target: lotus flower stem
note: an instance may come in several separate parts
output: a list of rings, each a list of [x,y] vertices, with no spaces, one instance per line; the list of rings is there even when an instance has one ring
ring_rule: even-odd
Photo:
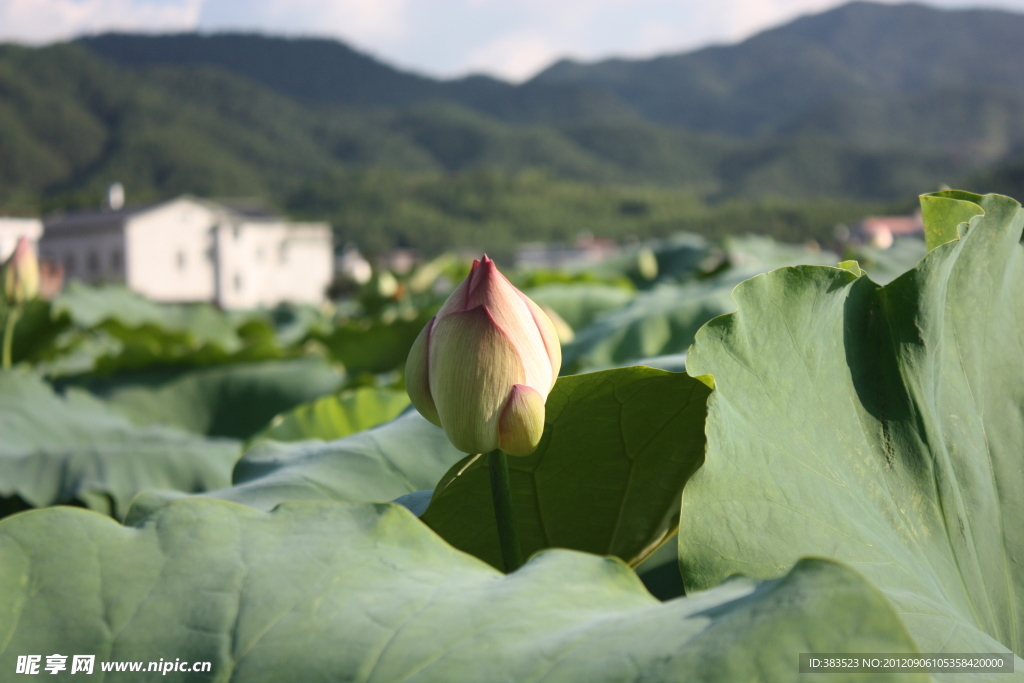
[[[7,313],[3,340],[2,359],[2,369],[7,370],[12,367],[12,358],[13,336],[14,328],[21,311],[21,306],[14,306],[9,308]]]
[[[491,486],[498,532],[502,555],[507,573],[513,572],[523,564],[522,553],[514,517],[512,502],[510,480],[507,461],[507,455],[500,449],[495,449],[488,454],[488,461]]]

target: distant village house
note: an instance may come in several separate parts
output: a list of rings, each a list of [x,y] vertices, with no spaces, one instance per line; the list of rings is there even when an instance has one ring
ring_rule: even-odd
[[[43,259],[62,265],[65,277],[91,284],[122,283],[132,290],[155,301],[170,302],[210,301],[226,309],[269,307],[284,302],[321,303],[333,276],[332,231],[327,223],[294,222],[261,209],[229,205],[187,196],[147,206],[116,208],[122,201],[108,201],[108,209],[55,215],[46,219],[38,250]]]
[[[894,216],[869,216],[862,220],[856,231],[858,237],[861,241],[877,248],[886,249],[892,246],[895,238],[902,237],[923,237],[923,223],[920,211],[912,215]]]

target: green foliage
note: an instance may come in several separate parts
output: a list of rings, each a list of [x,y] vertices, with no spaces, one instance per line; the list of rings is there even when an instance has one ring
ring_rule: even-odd
[[[273,418],[266,428],[253,437],[253,441],[269,440],[287,442],[317,439],[328,441],[342,438],[392,420],[408,406],[410,401],[405,391],[372,387],[359,387],[302,404]]]
[[[830,252],[781,244],[765,238],[750,236],[727,240],[713,274],[678,284],[661,284],[648,291],[641,292],[626,305],[605,314],[589,326],[577,331],[576,338],[563,349],[563,372],[575,372],[619,366],[641,359],[685,352],[691,344],[698,329],[712,318],[735,310],[731,294],[734,287],[747,278],[780,266],[801,263],[834,264],[837,258]],[[664,261],[669,262],[668,256],[678,252],[668,241]],[[689,258],[685,262],[689,263],[697,259]]]
[[[730,138],[647,121],[630,110],[647,92],[622,93],[613,82],[547,83],[548,75],[520,88],[483,78],[445,83],[401,73],[334,42],[277,40],[256,36],[110,36],[38,49],[3,45],[0,61],[0,207],[21,212],[97,206],[110,179],[121,178],[134,204],[189,192],[209,196],[261,196],[299,216],[331,220],[341,240],[354,240],[370,254],[405,245],[433,254],[455,246],[506,253],[525,240],[572,242],[581,231],[614,238],[666,236],[683,229],[711,236],[756,230],[789,241],[828,237],[835,222],[849,222],[878,209],[877,202],[901,199],[995,161],[1024,136],[1013,123],[1020,99],[960,73],[951,87],[974,88],[940,100],[971,103],[954,113],[930,100],[916,103],[900,117],[867,106],[859,64],[845,65],[843,83],[818,94],[797,77],[800,89],[773,87],[771,78],[752,93],[738,87],[734,97],[758,102],[748,113],[759,136],[756,140]],[[765,107],[764,96],[827,98],[835,90],[842,103],[816,102],[826,114],[780,123],[759,119],[793,115],[794,107]],[[702,114],[731,104],[719,92],[712,107],[688,95],[685,105]],[[887,132],[884,139],[851,136],[848,129]],[[346,106],[308,106],[308,100],[339,102]],[[122,64],[100,60],[86,46]],[[707,72],[694,93],[706,93]],[[316,54],[315,68],[299,66]],[[772,78],[789,81],[789,74],[772,72]],[[710,123],[732,125],[716,114]],[[659,118],[643,103],[637,109]]]
[[[683,230],[717,239],[726,234],[752,231],[795,243],[810,238],[829,241],[836,223],[851,223],[868,213],[882,210],[882,205],[850,200],[826,198],[802,201],[776,197],[733,199],[710,203],[688,189],[619,183],[597,183],[559,178],[540,169],[511,173],[492,168],[465,171],[453,176],[437,173],[410,174],[392,170],[347,171],[309,183],[289,198],[287,207],[298,216],[327,218],[336,227],[339,242],[353,241],[368,252],[380,252],[394,245],[417,248],[433,254],[459,245],[485,251],[493,255],[509,255],[524,241],[573,243],[580,233],[615,239],[667,237]],[[622,207],[640,202],[647,208],[641,213],[623,212]]]
[[[421,312],[410,310],[411,315],[404,319],[387,320],[366,318],[338,323],[328,334],[313,336],[323,343],[333,359],[343,364],[347,372],[353,376],[363,373],[383,373],[404,367],[406,357],[419,332],[433,314],[430,310]]]
[[[874,651],[914,653],[916,648],[888,602],[853,570],[824,560],[805,560],[781,579],[760,584],[739,578],[698,597],[658,604],[621,561],[554,549],[536,556],[517,574],[507,577],[474,558],[454,550],[399,506],[313,502],[287,503],[270,514],[216,501],[177,501],[131,529],[92,513],[61,508],[29,512],[0,522],[0,668],[13,672],[17,655],[28,652],[99,653],[96,659],[156,660],[210,661],[213,670],[201,678],[232,681],[311,680],[327,676],[345,680],[484,681],[499,672],[510,680],[532,680],[613,682],[641,677],[650,681],[798,681],[795,652]],[[902,673],[870,680],[926,681],[927,675]],[[200,677],[173,671],[167,681],[196,680]],[[81,558],[74,571],[68,571],[68,557]]]
[[[12,356],[15,365],[21,362],[38,363],[53,357],[57,353],[56,348],[59,344],[59,338],[70,326],[68,316],[54,313],[49,302],[41,299],[33,299],[22,304],[21,311],[14,329]],[[0,320],[5,321],[11,310],[0,297]]]
[[[686,586],[705,589],[738,572],[755,577],[777,576],[807,554],[824,555],[849,563],[887,594],[923,651],[1023,651],[1024,575],[1018,558],[1024,546],[1021,453],[1024,371],[1019,344],[1024,316],[1024,251],[1020,245],[1024,212],[1014,200],[991,194],[975,202],[983,211],[958,238],[932,249],[917,267],[883,287],[840,268],[788,267],[745,282],[735,289],[738,312],[711,321],[701,330],[688,358],[688,372],[714,375],[716,388],[708,404],[706,464],[687,486],[681,514],[679,553]],[[932,213],[934,234],[953,234],[966,214],[955,210]]]
[[[909,237],[896,237],[892,245],[886,249],[875,248],[869,245],[859,245],[846,255],[854,257],[865,270],[869,272],[871,279],[880,284],[887,284],[915,266],[928,251],[925,242],[919,238]]]
[[[290,334],[289,339],[279,336],[273,316],[253,313],[241,317],[224,314],[208,304],[199,303],[184,305],[156,304],[122,287],[88,287],[74,280],[50,303],[34,302],[33,318],[18,349],[24,349],[25,359],[44,362],[47,373],[56,376],[95,372],[107,374],[164,366],[205,366],[239,362],[278,359],[299,353],[295,346],[306,338],[308,330]]]
[[[235,466],[231,487],[205,492],[203,496],[224,499],[267,510],[287,501],[312,499],[348,502],[376,502],[393,500],[407,494],[432,488],[450,467],[465,455],[450,444],[442,431],[412,410],[387,424],[331,442],[306,441],[292,444],[267,441],[255,444]],[[169,501],[183,497],[182,491],[151,491],[136,497],[128,519],[140,519]]]
[[[225,486],[241,449],[240,443],[226,440],[211,440],[162,426],[139,427],[83,391],[71,390],[63,398],[37,377],[23,370],[0,372],[0,500],[0,510],[16,498],[27,505],[37,507],[60,504],[83,505],[108,514],[123,517],[134,494],[149,488],[172,488],[190,493]]]
[[[985,213],[977,203],[983,198],[979,195],[958,191],[944,191],[921,196],[920,200],[926,243],[929,251],[948,242],[960,238],[960,225],[966,226],[972,218]]]
[[[199,434],[246,439],[252,436],[278,414],[338,389],[342,381],[342,375],[322,358],[311,357],[291,360],[233,364],[193,369],[152,370],[108,376],[79,378],[76,383],[86,388],[137,424],[167,424]]]
[[[828,133],[836,138],[856,141],[866,148],[906,148],[973,144],[975,154],[987,152],[1008,129],[1020,134],[1019,122],[999,118],[1018,107],[1024,92],[1024,49],[1016,38],[1024,29],[1024,16],[1004,11],[951,12],[916,4],[888,5],[856,2],[764,31],[738,44],[642,60],[612,59],[592,64],[562,61],[536,77],[536,81],[567,86],[584,84],[609,90],[636,108],[650,120],[728,134],[763,137],[796,132]]]
[[[549,306],[576,331],[590,324],[604,313],[620,308],[628,303],[634,296],[633,292],[618,286],[586,283],[582,284],[559,284],[544,285],[528,289],[524,293],[540,305]]]
[[[547,400],[544,435],[534,455],[509,458],[513,505],[523,556],[551,547],[569,548],[604,555],[615,555],[634,567],[675,532],[682,487],[703,461],[705,405],[710,389],[697,379],[649,368],[627,368],[559,379]],[[454,464],[438,484],[422,519],[449,543],[500,568],[504,567],[499,546],[486,455],[470,455]]]
[[[564,369],[630,366],[559,379],[547,400],[545,432],[536,454],[510,460],[512,498],[528,563],[508,577],[501,575],[488,472],[481,458],[459,453],[439,429],[408,408],[400,374],[409,344],[467,265],[449,254],[399,276],[383,271],[331,307],[224,313],[205,306],[156,305],[117,289],[72,288],[53,303],[32,302],[17,346],[21,367],[0,375],[0,548],[0,669],[25,652],[89,652],[99,660],[211,660],[214,679],[478,680],[498,670],[513,680],[800,680],[794,660],[799,652],[1021,651],[1024,622],[1021,439],[1024,434],[1021,346],[1024,208],[1004,197],[946,191],[921,197],[930,243],[900,239],[888,250],[856,246],[844,255],[756,236],[715,241],[691,233],[638,242],[595,270],[525,271],[512,277],[579,327],[577,340],[564,347]],[[634,198],[625,213],[631,221],[657,212]],[[34,509],[64,503],[90,508]]]

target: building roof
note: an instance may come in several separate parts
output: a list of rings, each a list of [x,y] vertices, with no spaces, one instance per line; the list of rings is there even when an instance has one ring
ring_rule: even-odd
[[[186,194],[170,200],[126,207],[118,210],[108,209],[98,209],[54,214],[44,219],[45,234],[56,234],[105,232],[122,228],[128,219],[154,210],[175,202],[186,200],[206,208],[225,217],[239,219],[249,222],[274,221],[284,220],[281,216],[275,213],[263,202],[257,199],[226,199],[215,201],[199,198]]]
[[[60,213],[47,216],[44,220],[44,234],[64,233],[99,232],[121,228],[129,217],[148,211],[167,202],[156,203],[123,208],[118,210],[107,209],[79,211],[68,213]]]

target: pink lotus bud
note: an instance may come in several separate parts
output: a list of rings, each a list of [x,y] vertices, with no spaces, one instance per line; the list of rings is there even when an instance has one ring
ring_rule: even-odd
[[[37,258],[31,243],[26,237],[22,236],[19,240],[14,251],[4,266],[3,272],[4,286],[4,296],[9,302],[20,303],[37,297],[39,292],[39,266]]]
[[[444,429],[451,443],[466,453],[485,453],[499,448],[511,455],[530,455],[536,448],[543,431],[545,399],[556,381],[561,362],[561,351],[555,328],[541,308],[513,286],[486,255],[482,261],[475,261],[468,277],[453,292],[435,317],[428,322],[411,348],[406,367],[406,386],[413,404],[424,417]]]

